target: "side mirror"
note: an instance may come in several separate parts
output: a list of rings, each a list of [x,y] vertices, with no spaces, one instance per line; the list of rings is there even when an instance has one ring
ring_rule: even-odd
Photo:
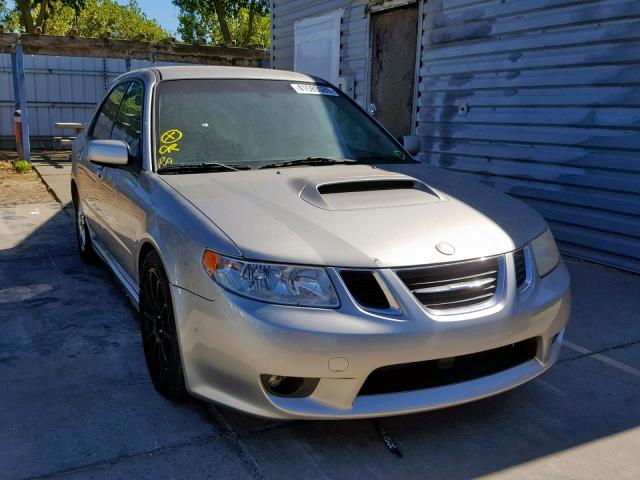
[[[421,146],[420,137],[413,135],[408,135],[400,137],[401,142],[406,150],[413,156],[419,153]]]
[[[125,142],[118,140],[94,140],[89,143],[87,150],[87,158],[90,162],[100,164],[123,166],[128,164],[129,160],[129,147]]]

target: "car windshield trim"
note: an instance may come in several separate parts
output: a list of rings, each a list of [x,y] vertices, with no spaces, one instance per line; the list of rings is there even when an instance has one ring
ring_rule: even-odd
[[[396,161],[389,161],[391,158],[384,156],[373,156],[356,159],[337,158],[321,157],[309,157],[302,159],[298,159],[286,161],[276,161],[260,164],[257,168],[261,169],[274,168],[280,168],[300,166],[320,166],[342,164],[365,165],[377,165],[399,163]],[[421,163],[416,160],[412,159],[405,159],[404,163]]]
[[[351,164],[358,163],[358,161],[354,159],[345,159],[322,157],[309,157],[302,159],[298,159],[286,161],[270,162],[259,166],[260,169],[293,167],[298,166],[320,166],[338,164]]]
[[[206,162],[208,163],[190,164],[178,164],[166,166],[158,169],[157,173],[161,174],[165,173],[169,174],[182,173],[196,173],[221,170],[226,171],[242,171],[251,170],[252,168],[248,165],[226,164],[214,162]]]

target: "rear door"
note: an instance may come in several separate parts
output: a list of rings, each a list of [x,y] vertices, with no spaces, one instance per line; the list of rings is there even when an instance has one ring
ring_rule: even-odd
[[[416,53],[418,26],[418,3],[406,6],[371,14],[372,41],[371,102],[377,107],[376,119],[396,137],[411,134],[416,62]]]
[[[91,162],[86,159],[87,148],[82,150],[77,174],[78,186],[84,206],[86,220],[93,231],[102,242],[106,237],[106,227],[103,208],[105,201],[102,183],[105,167]],[[87,141],[109,139],[120,104],[129,86],[128,81],[116,86],[109,94],[98,111],[88,131]]]

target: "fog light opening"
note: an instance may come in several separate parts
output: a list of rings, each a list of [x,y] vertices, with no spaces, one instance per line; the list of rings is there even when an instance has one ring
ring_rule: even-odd
[[[262,374],[261,377],[262,382],[267,391],[274,395],[284,397],[306,397],[312,394],[320,380],[316,378],[290,377],[277,375]]]
[[[285,379],[285,377],[274,375],[272,375],[267,377],[267,386],[271,389],[277,389]]]

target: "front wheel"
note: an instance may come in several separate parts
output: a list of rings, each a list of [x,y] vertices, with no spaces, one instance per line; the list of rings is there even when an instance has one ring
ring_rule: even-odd
[[[168,279],[159,256],[156,251],[152,251],[145,257],[141,271],[140,284],[140,323],[142,339],[147,366],[152,382],[159,393],[168,398],[174,400],[184,397],[186,390],[178,342],[176,326]]]

